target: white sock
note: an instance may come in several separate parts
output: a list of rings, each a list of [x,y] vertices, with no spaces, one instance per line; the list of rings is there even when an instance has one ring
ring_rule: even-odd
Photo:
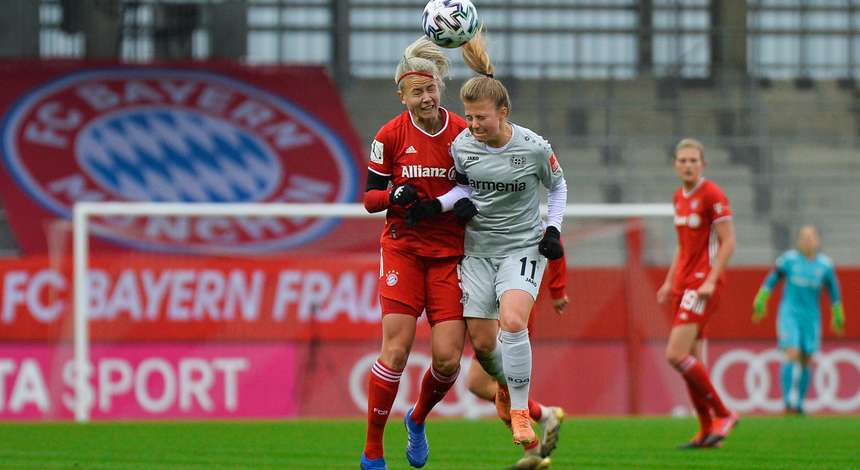
[[[528,409],[528,401],[532,363],[532,352],[527,329],[517,332],[509,332],[502,330],[500,336],[503,368],[508,384],[511,400],[511,409]]]

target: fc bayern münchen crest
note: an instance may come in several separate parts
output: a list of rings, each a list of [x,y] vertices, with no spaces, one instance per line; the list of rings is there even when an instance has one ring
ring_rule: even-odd
[[[328,203],[352,201],[356,196],[358,176],[353,156],[335,132],[302,108],[280,96],[217,73],[177,69],[112,68],[68,74],[28,93],[10,109],[2,130],[2,147],[7,166],[17,183],[41,205],[59,217],[70,218],[74,201],[124,201],[245,203],[261,202]],[[256,218],[251,214],[243,218],[128,217],[93,218],[92,232],[121,245],[171,251],[262,251],[295,247],[320,237],[334,227],[336,219],[284,218]]]
[[[512,168],[517,169],[525,167],[526,159],[524,156],[519,155],[515,155],[510,157],[510,164]]]

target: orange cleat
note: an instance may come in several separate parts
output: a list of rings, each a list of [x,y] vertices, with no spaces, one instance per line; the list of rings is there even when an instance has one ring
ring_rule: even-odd
[[[527,446],[536,440],[536,436],[531,424],[531,420],[528,409],[515,410],[513,408],[510,412],[513,437],[514,444]]]

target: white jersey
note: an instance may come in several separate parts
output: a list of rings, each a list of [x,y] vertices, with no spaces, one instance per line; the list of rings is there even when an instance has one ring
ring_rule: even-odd
[[[467,224],[464,245],[466,256],[493,257],[503,256],[515,250],[537,245],[542,238],[543,231],[539,210],[540,205],[538,183],[550,190],[563,180],[563,173],[551,147],[545,139],[526,128],[511,123],[513,131],[510,141],[502,148],[494,148],[476,140],[468,129],[463,130],[452,143],[451,149],[459,184],[469,184],[473,191],[471,198],[478,210],[478,214]]]

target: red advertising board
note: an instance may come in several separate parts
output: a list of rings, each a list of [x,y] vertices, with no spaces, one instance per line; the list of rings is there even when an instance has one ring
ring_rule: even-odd
[[[217,340],[252,341],[376,339],[379,333],[378,259],[370,255],[343,255],[336,257],[203,258],[127,254],[122,256],[102,255],[91,259],[89,280],[91,329],[93,340]],[[535,338],[550,340],[622,340],[633,334],[644,340],[661,340],[668,334],[672,314],[656,304],[654,293],[664,271],[655,267],[641,273],[645,282],[630,282],[631,274],[626,268],[586,268],[569,270],[567,291],[572,301],[566,316],[552,314],[546,294],[539,299]],[[3,296],[0,306],[0,340],[51,340],[71,338],[72,281],[70,259],[28,258],[0,262],[0,286]],[[717,314],[708,326],[709,339],[770,339],[776,336],[773,321],[751,324],[751,300],[766,273],[764,269],[730,269],[730,277]],[[839,269],[848,322],[846,336],[860,339],[860,322],[850,322],[850,315],[860,304],[860,269]],[[771,301],[770,310],[775,313],[779,294]],[[832,338],[832,332],[825,331],[825,338]]]

